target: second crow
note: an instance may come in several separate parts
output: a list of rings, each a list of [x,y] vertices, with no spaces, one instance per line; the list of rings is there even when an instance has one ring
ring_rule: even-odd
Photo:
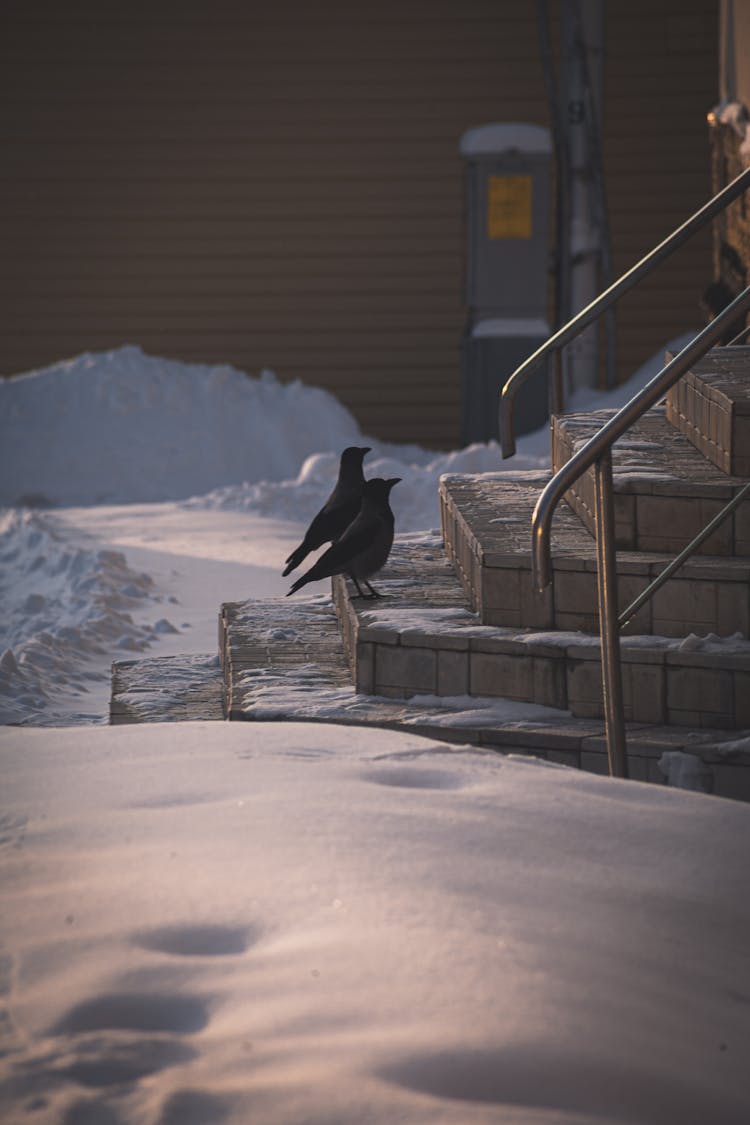
[[[362,498],[362,504],[358,515],[342,535],[315,563],[306,573],[294,582],[287,597],[308,583],[338,574],[348,574],[353,581],[360,597],[380,597],[367,580],[384,566],[392,546],[394,535],[394,517],[389,502],[390,491],[400,478],[383,479],[375,478],[365,482]],[[359,584],[361,579],[370,592],[364,595]]]
[[[286,576],[298,566],[308,554],[327,542],[335,542],[354,519],[360,508],[365,480],[362,468],[363,457],[370,451],[370,447],[347,447],[341,455],[339,473],[336,485],[321,509],[313,519],[301,544],[288,556],[282,576]]]

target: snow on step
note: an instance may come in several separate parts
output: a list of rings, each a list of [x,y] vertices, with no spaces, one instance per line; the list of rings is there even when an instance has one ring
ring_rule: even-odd
[[[218,657],[214,655],[176,655],[129,661],[118,661],[113,664],[110,709],[110,725],[146,722],[172,722],[220,720],[224,718],[222,703],[222,680]]]

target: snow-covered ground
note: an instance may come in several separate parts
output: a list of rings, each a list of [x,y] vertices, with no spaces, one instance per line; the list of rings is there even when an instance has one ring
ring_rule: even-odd
[[[750,972],[748,968],[750,809],[740,803],[592,775],[388,732],[290,724],[192,724],[0,730],[3,781],[2,1044],[0,1118],[9,1125],[248,1125],[438,1125],[626,1125],[744,1125],[750,1118]]]
[[[0,640],[0,705],[6,726],[0,729],[0,1119],[10,1125],[357,1125],[502,1123],[506,1125],[742,1125],[750,1119],[750,981],[745,936],[750,925],[750,808],[682,790],[615,781],[539,763],[377,730],[281,723],[106,725],[110,660],[125,656],[215,652],[219,602],[287,593],[282,564],[331,486],[343,445],[371,444],[366,473],[404,478],[393,494],[399,530],[424,531],[437,525],[436,483],[440,473],[503,468],[494,445],[441,455],[365,439],[342,406],[322,391],[159,360],[129,348],[76,360],[0,386]],[[545,467],[545,432],[522,439],[510,469]]]

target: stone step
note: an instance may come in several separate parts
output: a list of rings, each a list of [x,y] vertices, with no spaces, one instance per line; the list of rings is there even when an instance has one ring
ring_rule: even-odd
[[[434,648],[431,658],[436,666],[442,654],[471,656],[461,629],[476,630],[476,655],[482,662],[482,635],[487,638],[485,657],[494,659],[490,634],[496,646],[506,631],[483,629],[463,606],[458,585],[445,561],[422,544],[397,544],[393,563],[378,581],[386,597],[376,603],[358,602],[344,579],[334,580],[335,599],[350,625],[349,657],[331,624],[335,620],[333,607],[327,599],[250,601],[221,606],[221,631],[227,689],[227,718],[238,721],[307,721],[402,730],[457,744],[470,744],[505,753],[517,753],[598,773],[608,772],[604,726],[600,718],[575,717],[568,712],[499,699],[495,690],[487,696],[436,698],[435,694],[413,698],[408,686],[395,687],[390,657],[400,648],[424,657],[428,635],[420,630],[429,621],[437,644],[452,647]],[[630,722],[626,725],[631,778],[664,784],[675,762],[686,756],[703,779],[702,787],[722,795],[750,800],[750,741],[741,744],[726,730],[681,728]],[[353,667],[356,675],[360,645],[372,684],[379,684],[383,695],[367,695],[355,690],[349,670]],[[322,635],[322,659],[312,659]],[[156,675],[156,661],[149,661],[149,675]],[[493,669],[478,667],[485,679]],[[400,632],[391,625],[394,616],[401,625]],[[521,661],[526,662],[527,649],[520,649]],[[415,582],[415,568],[421,572],[421,581]],[[445,687],[468,686],[454,681]]]
[[[278,685],[291,670],[295,673],[301,694],[312,695],[319,681],[336,688],[351,687],[351,675],[343,652],[337,617],[329,598],[315,597],[311,599],[300,598],[292,602],[283,597],[226,604],[221,605],[219,623],[219,656],[224,680],[224,712],[229,720],[249,718],[247,700],[252,698],[257,711],[261,697],[266,701],[264,718],[273,718],[273,699],[279,695]]]
[[[750,346],[732,346],[712,349],[666,395],[666,412],[669,422],[687,437],[702,454],[727,474],[750,479]]]
[[[446,549],[474,612],[483,624],[519,628],[577,631],[598,635],[595,542],[573,511],[561,504],[555,515],[552,535],[553,583],[540,595],[532,585],[530,551],[531,516],[544,478],[532,473],[506,474],[498,473],[479,476],[444,476],[440,483],[440,501]],[[750,635],[750,558],[694,556],[643,606],[627,627],[625,633],[683,638],[690,634]],[[624,609],[672,559],[672,554],[622,550],[617,557],[619,608]]]
[[[222,701],[223,681],[220,665],[217,656],[191,654],[113,662],[111,678],[110,725],[146,722],[169,722],[222,720],[224,716]]]
[[[613,448],[613,479],[615,494],[616,544],[621,549],[678,554],[708,523],[744,485],[744,480],[728,475],[706,459],[684,435],[668,423],[665,407],[649,410]],[[585,413],[564,415],[553,419],[552,464],[555,472],[614,415],[612,409]],[[700,548],[699,553],[718,556],[750,556],[750,502],[749,498],[738,507]],[[593,536],[595,528],[595,495],[594,472],[592,468],[578,480],[565,498]]]
[[[377,585],[384,597],[375,601],[355,598],[350,583],[341,576],[333,580],[334,601],[342,624],[342,637],[357,691],[395,699],[474,696],[499,697],[554,708],[580,718],[603,717],[599,639],[579,631],[482,624],[477,614],[470,611],[452,568],[440,551],[419,540],[399,538]],[[636,636],[622,639],[625,714],[627,722],[740,730],[750,725],[750,646],[748,642]],[[517,557],[500,554],[484,558],[501,564],[491,578],[515,587],[505,604],[516,607],[531,593],[530,572],[519,567]],[[540,615],[554,606],[554,598],[543,597]],[[481,486],[487,478],[458,478]],[[512,557],[515,566],[502,566]]]

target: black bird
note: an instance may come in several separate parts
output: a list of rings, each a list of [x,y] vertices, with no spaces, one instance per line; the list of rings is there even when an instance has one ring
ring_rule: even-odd
[[[394,535],[394,516],[389,504],[389,495],[392,488],[401,478],[382,479],[375,478],[365,482],[360,511],[354,520],[340,537],[315,563],[305,574],[295,581],[287,595],[288,596],[310,582],[338,574],[348,574],[353,581],[360,597],[381,597],[367,580],[384,566],[390,552]],[[364,595],[359,584],[360,578],[371,592]]]
[[[370,451],[370,447],[347,447],[341,455],[338,479],[336,485],[321,509],[313,519],[301,544],[288,556],[282,576],[286,576],[298,566],[308,554],[327,542],[335,542],[355,518],[361,505],[363,488],[365,483],[362,467],[364,456]]]

